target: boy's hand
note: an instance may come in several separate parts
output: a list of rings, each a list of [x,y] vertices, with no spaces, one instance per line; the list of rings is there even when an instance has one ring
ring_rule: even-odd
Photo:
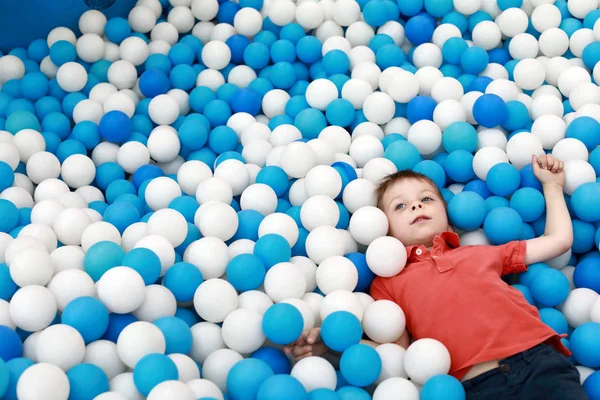
[[[543,185],[548,184],[557,184],[562,187],[564,186],[564,162],[559,160],[551,155],[542,155],[538,157],[533,154],[532,160],[532,164],[534,175]]]
[[[320,335],[320,328],[312,328],[304,331],[300,337],[293,343],[284,347],[284,352],[289,355],[292,354],[296,361],[298,361],[306,357],[315,356],[320,356],[327,352],[328,349],[322,341]]]

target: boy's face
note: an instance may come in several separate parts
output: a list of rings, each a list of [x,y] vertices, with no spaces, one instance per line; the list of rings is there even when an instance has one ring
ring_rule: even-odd
[[[447,213],[443,203],[436,191],[428,182],[415,179],[404,179],[393,184],[383,195],[381,206],[389,221],[389,235],[399,239],[405,246],[416,245],[432,246],[434,238],[442,232],[450,230]]]

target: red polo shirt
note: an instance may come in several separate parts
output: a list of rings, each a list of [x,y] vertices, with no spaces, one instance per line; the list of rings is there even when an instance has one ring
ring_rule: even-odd
[[[460,246],[459,236],[452,232],[444,232],[435,238],[431,253],[423,246],[407,246],[408,259],[405,268],[397,275],[388,278],[376,277],[371,286],[371,295],[376,300],[389,300],[399,304],[406,316],[407,328],[415,340],[423,338],[433,338],[444,344],[451,355],[450,374],[460,380],[473,365],[490,360],[506,358],[543,342],[550,344],[566,356],[572,355],[561,342],[558,334],[540,320],[538,310],[527,302],[521,292],[507,284],[501,279],[502,275],[527,271],[525,263],[526,241],[515,241],[499,246]]]

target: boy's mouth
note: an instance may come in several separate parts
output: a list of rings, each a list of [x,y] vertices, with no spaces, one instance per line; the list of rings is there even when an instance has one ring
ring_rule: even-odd
[[[428,220],[432,219],[431,218],[427,216],[423,215],[420,215],[416,217],[411,224],[411,225],[416,223]]]

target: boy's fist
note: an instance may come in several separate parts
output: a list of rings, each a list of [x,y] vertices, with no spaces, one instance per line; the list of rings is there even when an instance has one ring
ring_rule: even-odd
[[[532,161],[533,172],[536,178],[543,184],[550,184],[555,183],[561,186],[564,186],[564,162],[557,159],[550,154],[546,155],[542,155],[538,157],[533,154]]]
[[[289,355],[291,354],[294,358],[296,362],[306,357],[315,356],[320,356],[327,352],[327,348],[320,338],[320,328],[312,328],[304,331],[300,337],[295,342],[284,347],[284,352]]]

